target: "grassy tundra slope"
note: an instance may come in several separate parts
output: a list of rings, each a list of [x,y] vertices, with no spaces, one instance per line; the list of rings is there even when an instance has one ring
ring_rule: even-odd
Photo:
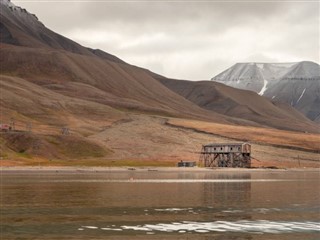
[[[44,131],[40,134],[24,133],[24,139],[19,136],[20,143],[11,134],[2,134],[0,139],[5,142],[4,146],[8,155],[2,163],[7,165],[66,166],[175,166],[176,162],[182,160],[198,161],[202,144],[213,142],[235,142],[233,138],[240,139],[246,138],[255,139],[252,143],[253,155],[253,166],[257,167],[261,166],[294,167],[320,167],[318,148],[319,136],[315,134],[298,134],[287,131],[257,128],[210,123],[192,120],[162,117],[143,114],[129,113],[126,120],[115,122],[111,125],[92,129],[84,135],[79,134],[80,129],[74,128],[72,136],[62,136]],[[40,149],[34,149],[31,143],[26,146],[20,142],[29,136],[29,142],[41,142]],[[309,141],[304,144],[303,140],[298,142],[299,137],[310,137]],[[254,138],[255,135],[261,134],[261,130],[266,137]],[[102,123],[97,121],[96,124]]]

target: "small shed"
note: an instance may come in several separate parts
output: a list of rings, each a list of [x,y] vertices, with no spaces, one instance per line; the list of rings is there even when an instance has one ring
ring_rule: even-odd
[[[178,162],[177,166],[180,167],[195,167],[196,166],[196,162],[192,161],[184,161],[180,160],[182,161]]]
[[[11,131],[12,129],[11,125],[10,124],[0,123],[0,131],[5,132]]]
[[[212,144],[203,145],[200,154],[200,161],[204,167],[238,167],[247,168],[251,167],[251,145],[248,143],[210,143]]]

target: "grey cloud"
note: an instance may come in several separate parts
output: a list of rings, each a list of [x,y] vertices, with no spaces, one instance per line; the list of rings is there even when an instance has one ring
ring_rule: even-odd
[[[147,2],[95,2],[91,3],[85,2],[78,3],[74,2],[51,2],[45,1],[42,3],[40,1],[36,3],[19,1],[19,3],[33,10],[42,19],[46,19],[46,24],[52,25],[56,25],[60,31],[81,26],[86,28],[99,26],[114,27],[125,25],[129,29],[139,29],[150,30],[157,29],[161,30],[170,28],[184,30],[192,29],[187,26],[199,23],[197,27],[201,29],[225,29],[226,26],[243,24],[249,21],[259,20],[265,20],[286,10],[286,4],[282,2],[265,4],[259,3],[250,3],[210,2]]]
[[[172,77],[191,79],[208,79],[236,62],[247,61],[287,61],[306,60],[319,61],[319,2],[301,2],[279,1],[267,2],[263,1],[251,2],[149,2],[145,1],[141,2],[58,2],[52,3],[39,1],[35,3],[19,1],[16,5],[21,5],[37,15],[46,26],[86,46],[102,49],[118,56],[129,62]]]
[[[189,33],[193,33],[195,30],[224,31],[227,27],[249,23],[256,21],[266,21],[273,16],[286,11],[286,7],[283,2],[266,4],[256,3],[231,3],[185,2],[162,2],[151,3],[153,2],[113,3],[100,3],[96,4],[88,3],[82,4],[82,11],[81,18],[86,19],[85,25],[92,25],[93,23],[110,28],[122,26],[128,30],[134,32],[138,29],[146,31],[179,31],[184,34]]]

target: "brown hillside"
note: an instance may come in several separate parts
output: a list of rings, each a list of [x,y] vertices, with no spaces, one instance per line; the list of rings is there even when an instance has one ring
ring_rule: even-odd
[[[275,104],[265,98],[260,96],[254,92],[232,88],[222,84],[210,81],[200,81],[196,82],[170,79],[158,77],[159,81],[167,87],[182,96],[201,107],[221,114],[243,119],[246,119],[267,126],[280,129],[314,132],[318,132],[320,131],[319,127],[300,113],[295,110],[287,104]]]
[[[176,116],[186,116],[203,119],[213,120],[221,122],[227,122],[230,118],[204,110],[168,89],[150,76],[144,71],[126,64],[116,63],[100,58],[49,49],[39,49],[13,46],[9,45],[1,44],[0,48],[2,56],[0,60],[2,74],[14,76],[18,76],[43,88],[65,95],[108,105],[119,108],[125,108],[158,113],[168,114]]]

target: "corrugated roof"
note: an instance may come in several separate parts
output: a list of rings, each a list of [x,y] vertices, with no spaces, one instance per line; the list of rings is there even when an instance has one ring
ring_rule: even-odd
[[[223,146],[242,146],[244,144],[250,144],[246,142],[242,143],[212,143],[204,145],[202,146],[207,147],[216,147],[220,146],[218,147]]]

